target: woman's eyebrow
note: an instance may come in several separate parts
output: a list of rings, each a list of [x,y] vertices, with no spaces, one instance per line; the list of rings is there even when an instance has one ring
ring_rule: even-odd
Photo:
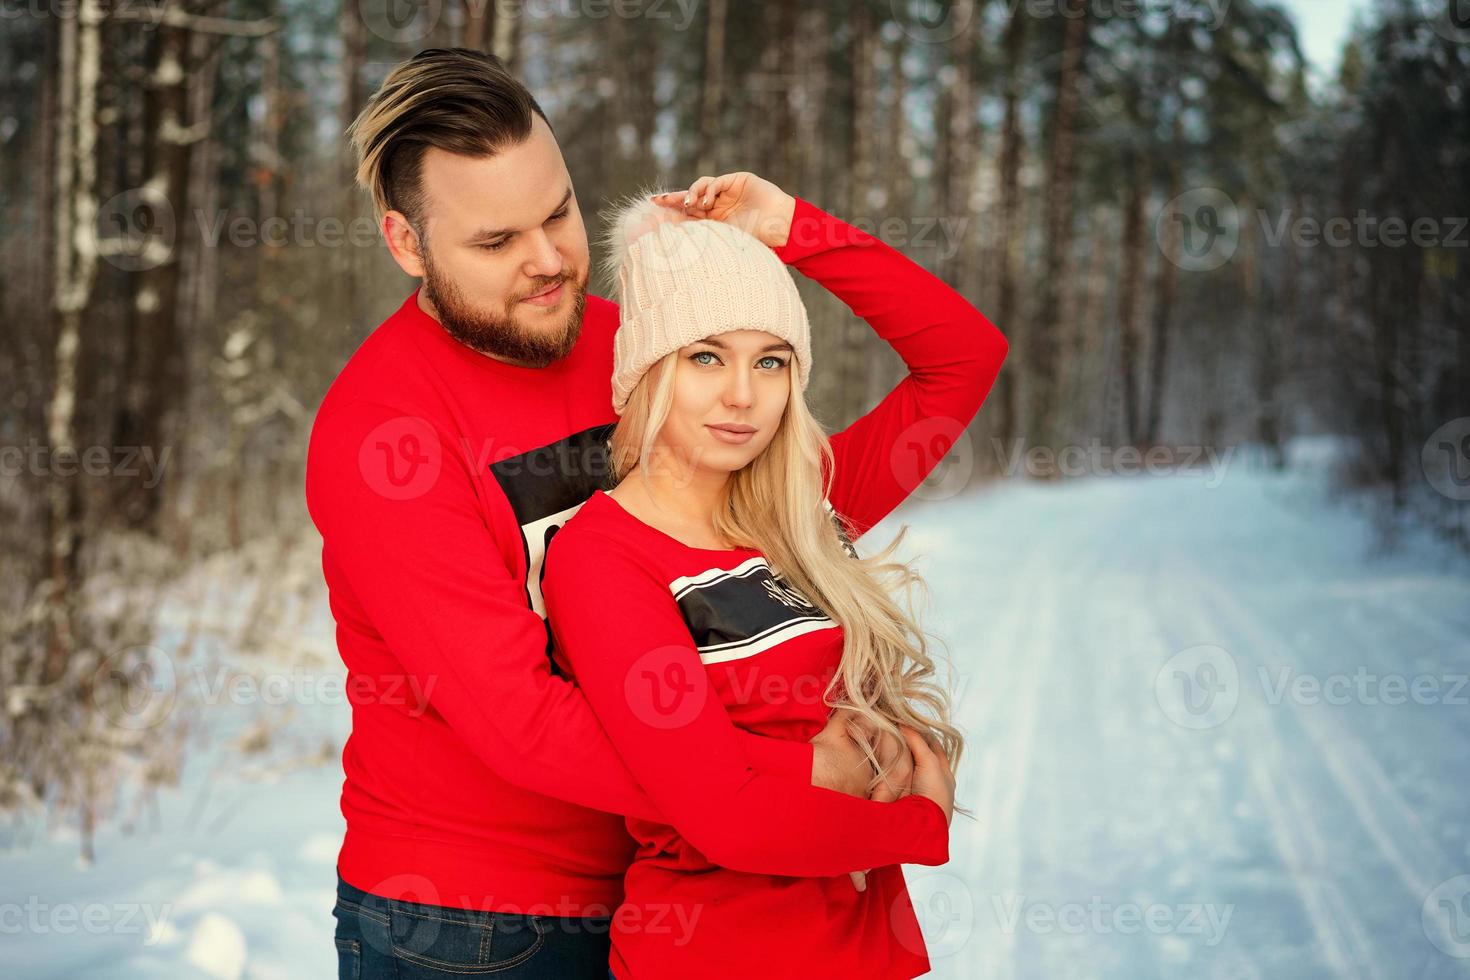
[[[786,342],[779,342],[767,345],[759,350],[763,353],[773,351],[787,351],[794,352],[794,349],[790,343]],[[723,342],[713,337],[709,337],[696,342],[697,343],[713,347],[722,350],[728,350],[728,346]]]

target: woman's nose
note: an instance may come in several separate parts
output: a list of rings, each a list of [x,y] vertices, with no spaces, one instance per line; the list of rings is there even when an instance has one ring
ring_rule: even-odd
[[[730,378],[726,388],[725,397],[726,404],[731,407],[748,407],[751,403],[753,396],[753,385],[750,372],[745,369],[737,368],[730,372]]]

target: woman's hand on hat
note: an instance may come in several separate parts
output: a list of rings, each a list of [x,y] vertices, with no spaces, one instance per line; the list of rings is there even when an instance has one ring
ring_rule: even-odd
[[[784,245],[788,239],[795,207],[795,198],[783,191],[775,184],[750,172],[741,171],[715,176],[703,176],[691,184],[687,191],[673,191],[652,196],[655,203],[680,211],[692,218],[702,218],[726,222],[745,231],[773,249]]]

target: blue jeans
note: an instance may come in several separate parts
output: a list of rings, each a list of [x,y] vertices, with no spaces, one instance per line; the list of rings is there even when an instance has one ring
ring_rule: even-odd
[[[364,892],[345,882],[339,875],[334,917],[339,980],[442,980],[492,974],[499,980],[601,980],[612,975],[608,966],[610,917],[577,918],[476,911],[386,899]]]

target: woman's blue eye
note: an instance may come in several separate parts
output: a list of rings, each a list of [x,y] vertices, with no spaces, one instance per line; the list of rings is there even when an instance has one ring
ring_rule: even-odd
[[[690,359],[696,363],[707,366],[710,362],[698,360],[703,357],[712,357],[718,360],[717,355],[710,351],[701,351],[690,355]]]
[[[780,357],[772,356],[761,358],[762,362],[768,361],[775,362],[771,367],[772,370],[778,370],[786,366],[786,361]]]

